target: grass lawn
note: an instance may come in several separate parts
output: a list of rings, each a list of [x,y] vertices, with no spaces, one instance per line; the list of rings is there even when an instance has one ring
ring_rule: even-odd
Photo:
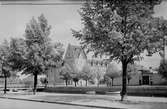
[[[94,86],[84,87],[70,87],[61,86],[57,87],[50,87],[43,89],[39,89],[38,91],[50,92],[63,93],[84,94],[91,92],[95,94],[108,94],[108,92],[117,92],[121,91],[121,86],[114,86],[109,88],[104,86],[98,87]],[[167,97],[167,86],[128,86],[127,89],[128,95],[147,96],[156,96]]]

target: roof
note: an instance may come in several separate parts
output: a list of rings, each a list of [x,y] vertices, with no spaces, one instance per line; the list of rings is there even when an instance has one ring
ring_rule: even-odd
[[[64,60],[68,58],[78,58],[82,52],[82,54],[86,60],[87,58],[87,57],[83,49],[82,48],[82,47],[74,45],[68,44],[68,45],[65,51],[63,58]]]
[[[143,73],[150,73],[150,74],[154,73],[158,73],[155,69],[149,68],[147,68],[143,66],[139,66],[137,67],[138,71],[141,71]]]
[[[91,62],[95,63],[99,62],[97,63],[109,64],[110,62],[106,60],[102,59],[89,59],[88,62],[91,63]]]

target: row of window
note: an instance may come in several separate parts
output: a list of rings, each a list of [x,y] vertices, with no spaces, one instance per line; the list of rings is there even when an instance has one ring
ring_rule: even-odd
[[[88,63],[92,66],[100,66],[107,67],[108,65],[108,63],[107,62],[99,61],[91,61]]]

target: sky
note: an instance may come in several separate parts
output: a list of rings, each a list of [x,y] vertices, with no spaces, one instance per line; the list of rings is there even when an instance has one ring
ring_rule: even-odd
[[[47,19],[49,24],[52,26],[52,30],[51,35],[52,39],[56,42],[58,41],[63,43],[64,44],[70,42],[74,44],[78,44],[78,41],[72,37],[71,30],[69,29],[79,29],[81,28],[81,24],[80,17],[77,11],[78,10],[80,9],[80,5],[64,5],[66,6],[59,5],[61,6],[55,5],[50,5],[52,6],[44,5],[46,6],[40,5],[1,5],[0,8],[0,19],[1,17],[0,24],[0,41],[3,41],[3,39],[11,37],[23,37],[24,32],[26,24],[28,23],[33,16],[36,18],[42,14],[43,13],[46,18]],[[65,2],[65,0],[54,0],[53,2],[60,2]],[[50,2],[52,2],[53,1],[51,0],[47,1]],[[44,3],[43,0],[42,3]]]
[[[50,36],[54,42],[59,42],[63,43],[66,47],[68,43],[70,43],[74,45],[79,45],[79,41],[78,41],[72,36],[71,29],[79,30],[82,28],[80,16],[78,12],[81,7],[81,5],[79,4],[77,5],[0,5],[0,41],[1,43],[4,39],[8,39],[11,37],[23,37],[26,24],[30,21],[32,17],[38,18],[36,17],[41,16],[42,12],[48,21],[48,22],[52,27],[51,34]],[[159,66],[160,58],[158,54],[156,54],[151,57],[144,57],[144,60],[140,62],[141,65],[154,68]],[[26,3],[24,2],[30,3],[81,3],[79,2],[83,0],[19,0],[16,2],[21,2]],[[166,20],[167,18],[167,2],[162,2],[161,5],[155,7],[155,16],[163,16]],[[7,3],[14,3],[17,1],[15,0],[0,0],[1,2],[0,4]],[[8,2],[3,2],[6,1]]]

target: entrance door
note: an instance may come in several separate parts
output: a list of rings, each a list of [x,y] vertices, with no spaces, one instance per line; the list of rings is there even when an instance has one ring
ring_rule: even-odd
[[[144,76],[143,75],[142,80],[143,85],[149,85],[149,76]]]

